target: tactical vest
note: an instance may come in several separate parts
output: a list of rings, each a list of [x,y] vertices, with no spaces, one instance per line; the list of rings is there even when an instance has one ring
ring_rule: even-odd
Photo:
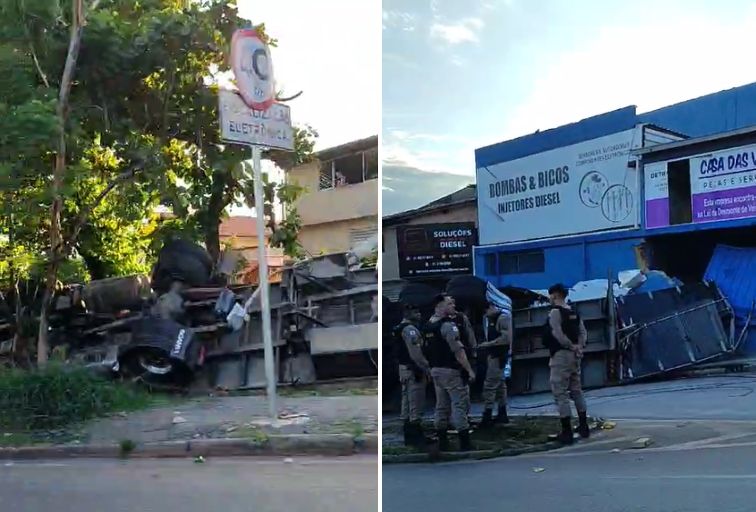
[[[487,336],[486,341],[491,341],[495,339],[500,335],[496,327],[499,319],[502,313],[500,312],[492,317],[488,317],[488,323]]]
[[[402,335],[403,330],[408,326],[414,324],[405,320],[396,326],[394,328],[392,332],[395,346],[398,363],[401,365],[410,366],[415,366],[414,362],[410,356],[409,351]]]
[[[446,317],[434,322],[429,323],[423,331],[424,341],[423,352],[427,359],[431,368],[439,368],[460,369],[461,367],[457,360],[448,343],[441,334],[441,328],[443,324],[449,322],[456,323],[450,318]]]
[[[552,307],[560,312],[562,330],[573,345],[577,345],[580,334],[580,317],[574,309],[558,306]],[[552,356],[560,350],[566,350],[552,334],[549,320],[547,319],[544,328],[544,346],[549,349]]]
[[[456,314],[455,316],[449,319],[457,326],[459,332],[460,340],[465,349],[468,354],[470,353],[472,348],[468,334],[468,332],[464,318],[461,314]]]
[[[497,324],[502,314],[501,311],[492,317],[488,317],[488,325],[486,341],[492,341],[500,336],[500,334],[497,328]],[[508,353],[508,346],[504,345],[499,346],[493,346],[488,348],[487,353],[490,357],[502,359],[507,357]]]

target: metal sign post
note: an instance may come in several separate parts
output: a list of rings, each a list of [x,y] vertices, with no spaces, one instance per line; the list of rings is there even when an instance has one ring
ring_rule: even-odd
[[[265,245],[264,196],[261,165],[261,147],[252,145],[252,151],[255,207],[256,211],[256,222],[258,242],[258,271],[259,279],[258,285],[260,289],[262,325],[264,346],[264,358],[267,388],[267,393],[271,418],[276,421],[278,417],[276,402],[276,378],[275,359],[273,351],[269,288],[267,259]]]
[[[262,148],[271,148],[293,152],[294,144],[289,107],[276,103],[273,69],[268,46],[254,28],[237,30],[232,40],[231,64],[239,88],[238,92],[223,90],[219,91],[219,109],[222,141],[249,146],[252,150],[255,209],[258,244],[259,293],[261,300],[261,310],[267,395],[270,415],[274,423],[278,421],[278,413],[276,403],[276,392],[277,374],[273,347],[267,258],[265,244],[264,193],[262,178],[261,159]]]

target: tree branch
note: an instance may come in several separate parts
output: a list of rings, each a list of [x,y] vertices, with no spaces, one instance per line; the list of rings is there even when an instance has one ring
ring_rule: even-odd
[[[113,190],[120,184],[134,178],[138,171],[144,167],[144,162],[139,162],[126,171],[121,173],[108,183],[104,190],[98,195],[90,205],[88,209],[81,211],[76,221],[71,235],[65,245],[66,253],[74,246],[81,231],[86,222],[92,213]]]
[[[50,85],[46,75],[42,69],[36,53],[34,45],[27,27],[26,29],[27,35],[29,38],[29,46],[35,67],[38,73],[46,88],[50,88]]]

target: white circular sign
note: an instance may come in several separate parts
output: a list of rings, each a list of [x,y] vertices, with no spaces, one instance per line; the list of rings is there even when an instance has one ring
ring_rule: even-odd
[[[275,102],[275,86],[272,62],[268,46],[261,38],[255,29],[240,29],[235,32],[232,38],[231,51],[231,66],[234,73],[239,91],[246,104],[252,109],[265,111]]]

